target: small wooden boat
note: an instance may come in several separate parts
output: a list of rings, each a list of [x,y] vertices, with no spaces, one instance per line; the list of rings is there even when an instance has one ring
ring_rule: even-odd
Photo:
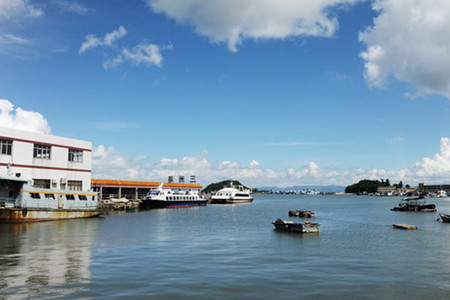
[[[304,210],[290,210],[289,212],[289,216],[294,216],[302,218],[311,218],[315,217],[315,213],[310,211]]]
[[[318,223],[313,223],[306,221],[303,223],[298,223],[290,221],[286,221],[279,219],[271,223],[275,226],[275,230],[279,230],[291,232],[304,233],[318,233],[320,224]]]
[[[393,228],[395,229],[412,230],[417,230],[418,228],[418,226],[411,225],[405,224],[393,224]]]
[[[439,212],[439,216],[442,221],[442,222],[449,223],[450,223],[450,214],[440,213]]]

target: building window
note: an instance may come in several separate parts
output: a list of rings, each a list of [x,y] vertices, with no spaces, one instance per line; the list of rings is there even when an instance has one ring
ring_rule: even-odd
[[[35,158],[46,159],[50,159],[51,157],[51,146],[48,145],[34,144],[34,148],[33,157]]]
[[[83,190],[82,189],[82,181],[68,180],[68,190],[79,191]]]
[[[37,188],[51,189],[50,188],[51,181],[46,179],[33,179],[33,186]]]
[[[0,154],[7,155],[11,155],[12,149],[12,140],[10,140],[0,139]]]
[[[71,162],[77,162],[82,163],[83,161],[83,151],[74,149],[69,149],[68,160]]]

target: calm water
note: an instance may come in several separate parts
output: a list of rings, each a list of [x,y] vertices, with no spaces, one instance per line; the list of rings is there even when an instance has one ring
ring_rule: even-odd
[[[256,195],[253,203],[234,205],[209,205],[205,207],[155,210],[107,215],[101,218],[16,225],[0,225],[0,299],[104,298],[163,299],[346,299],[351,297],[358,299],[450,299],[450,224],[436,223],[437,213],[390,212],[400,198],[352,196],[320,196]],[[290,209],[312,210],[317,214],[316,220],[322,224],[320,233],[301,235],[274,231],[271,222],[278,218],[300,220],[287,217]],[[450,212],[450,198],[444,199],[427,199],[431,203],[436,203],[438,211]],[[420,226],[418,231],[393,230],[392,223],[404,223]]]

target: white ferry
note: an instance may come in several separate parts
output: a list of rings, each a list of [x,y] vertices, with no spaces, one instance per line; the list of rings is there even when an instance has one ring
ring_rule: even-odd
[[[32,187],[28,181],[6,175],[0,175],[0,223],[11,223],[32,222],[71,219],[94,217],[101,215],[102,211],[98,209],[98,198],[96,193],[79,191],[67,190],[45,189]]]
[[[142,200],[141,204],[141,208],[172,208],[183,207],[202,206],[206,205],[207,200],[201,196],[197,190],[186,190],[188,191],[179,190],[177,191],[163,187],[164,183],[161,183],[159,187],[155,189],[151,189],[147,194]]]
[[[246,189],[242,186],[235,186],[231,183],[230,187],[225,187],[216,192],[216,194],[211,197],[211,203],[227,203],[231,204],[236,203],[248,203],[253,201],[253,197],[251,195],[251,190]]]

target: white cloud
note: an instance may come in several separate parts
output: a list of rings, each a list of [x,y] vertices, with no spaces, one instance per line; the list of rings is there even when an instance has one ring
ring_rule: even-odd
[[[370,86],[381,87],[387,85],[390,77],[400,81],[410,83],[416,88],[419,95],[431,94],[436,93],[450,98],[450,46],[450,39],[446,38],[450,35],[450,0],[435,0],[431,1],[417,0],[375,0],[372,8],[379,12],[379,16],[375,18],[373,26],[360,33],[360,40],[368,48],[360,54],[365,62],[365,78]]]
[[[424,158],[422,162],[418,162],[415,166],[416,170],[415,169],[416,176],[421,177],[434,177],[441,178],[444,180],[450,181],[450,139],[442,137],[440,143],[440,153],[435,154],[433,158]]]
[[[4,99],[0,99],[0,126],[5,127],[35,132],[47,134],[51,134],[51,129],[47,121],[40,113],[31,111],[27,111],[20,108],[14,109],[14,105],[9,101]]]
[[[84,15],[88,13],[93,10],[86,7],[79,3],[73,2],[75,1],[61,0],[55,0],[57,1],[53,1],[54,5],[60,8],[61,12],[66,13],[64,12],[69,12],[81,15]]]
[[[226,42],[230,51],[235,52],[244,39],[268,39],[272,38],[279,39],[295,36],[320,36],[329,37],[333,35],[338,27],[337,19],[330,13],[331,9],[342,5],[355,3],[362,0],[286,0],[282,1],[264,0],[248,0],[244,1],[238,0],[216,1],[190,0],[147,0],[147,3],[155,13],[162,13],[182,24],[193,26],[194,31],[200,35],[205,36],[218,43]]]
[[[154,44],[146,44],[142,43],[130,50],[126,48],[122,49],[122,54],[125,59],[132,61],[135,65],[145,64],[149,66],[154,65],[159,66],[157,67],[162,67],[163,58],[160,52],[160,47]]]
[[[32,43],[27,39],[16,35],[10,34],[3,34],[5,35],[0,35],[0,43],[5,44],[13,44],[26,45]]]
[[[250,187],[273,186],[285,187],[296,185],[340,185],[344,186],[355,183],[363,179],[379,180],[384,179],[389,179],[391,183],[401,182],[414,186],[421,182],[438,184],[448,182],[450,175],[450,138],[442,138],[440,152],[431,158],[424,158],[422,162],[415,163],[411,168],[399,170],[374,169],[366,170],[359,168],[340,172],[336,170],[325,170],[314,162],[310,162],[305,166],[298,168],[291,167],[283,171],[275,171],[269,168],[264,169],[257,160],[252,160],[246,165],[231,161],[224,161],[212,164],[207,158],[208,152],[195,156],[186,156],[181,159],[173,158],[162,158],[158,161],[146,163],[143,156],[135,158],[123,156],[115,152],[114,148],[101,146],[97,147],[93,153],[93,174],[94,178],[128,179],[150,181],[167,181],[169,176],[177,177],[183,174],[187,179],[191,175],[196,175],[198,181],[204,185],[226,179],[235,179]]]
[[[108,60],[103,63],[103,67],[106,69],[111,69],[116,67],[125,61],[129,61],[138,66],[142,64],[148,66],[154,66],[162,67],[163,57],[160,50],[173,49],[173,45],[169,44],[164,46],[159,46],[155,44],[142,42],[133,48],[123,47],[117,50],[119,47],[115,45],[116,41],[125,36],[127,33],[126,29],[121,25],[118,29],[106,34],[103,38],[99,38],[92,34],[87,35],[79,50],[79,55],[85,52],[89,49],[104,46],[113,48],[116,53],[116,57],[112,59]]]
[[[110,47],[111,46],[119,39],[125,36],[127,33],[126,29],[122,26],[121,27],[120,25],[118,29],[106,34],[103,38],[99,38],[92,34],[87,35],[79,50],[79,54],[83,53],[87,50],[91,48],[93,48],[101,46],[106,46]]]
[[[31,4],[29,0],[0,0],[0,22],[2,18],[6,19],[10,19],[24,17],[38,17],[44,14],[44,11],[40,8],[36,6]]]
[[[93,149],[92,158],[93,177],[101,179],[127,179],[136,180],[144,178],[146,171],[141,161],[147,158],[145,156],[133,157],[128,157],[117,153],[113,147],[106,147],[101,145]]]

